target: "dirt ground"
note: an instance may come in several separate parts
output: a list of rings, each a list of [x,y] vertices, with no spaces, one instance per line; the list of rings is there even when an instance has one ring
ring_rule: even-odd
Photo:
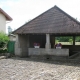
[[[80,80],[80,63],[79,61],[69,60],[65,61],[67,60],[58,61],[60,60],[52,60],[54,61],[46,60],[42,60],[27,58],[9,58],[7,59],[1,59],[0,62],[0,80]]]

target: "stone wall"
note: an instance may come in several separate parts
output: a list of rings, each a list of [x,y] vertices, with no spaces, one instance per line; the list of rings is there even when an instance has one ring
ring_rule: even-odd
[[[15,47],[15,55],[17,56],[21,56],[21,53],[22,51],[19,44],[19,37],[20,36],[16,35]]]
[[[40,55],[48,55],[61,56],[69,56],[69,49],[51,49],[39,48],[29,48],[28,50],[29,56]]]
[[[29,44],[29,40],[28,35],[16,35],[15,50],[15,55],[18,56],[24,57],[28,56],[28,52]]]

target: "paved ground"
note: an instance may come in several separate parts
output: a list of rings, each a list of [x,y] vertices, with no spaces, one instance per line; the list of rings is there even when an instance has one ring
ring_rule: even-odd
[[[64,60],[66,61],[62,60],[62,61],[57,60],[53,61],[39,60],[27,58],[26,59],[22,58],[10,58],[8,59],[1,59],[0,62],[0,80],[80,80],[80,62],[76,60],[77,61],[69,60]]]

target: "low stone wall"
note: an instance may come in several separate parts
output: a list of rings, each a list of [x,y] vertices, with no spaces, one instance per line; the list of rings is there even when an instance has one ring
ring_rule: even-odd
[[[28,54],[29,56],[40,55],[48,55],[61,56],[69,56],[69,49],[51,49],[39,48],[28,48]]]

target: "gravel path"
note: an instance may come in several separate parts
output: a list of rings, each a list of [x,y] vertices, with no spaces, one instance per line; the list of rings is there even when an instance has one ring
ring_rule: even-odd
[[[72,61],[71,62],[69,61],[51,61],[35,60],[27,58],[26,59],[22,58],[10,58],[8,59],[1,59],[0,62],[0,80],[80,80],[80,65],[79,61],[78,64],[76,60],[76,62]]]

